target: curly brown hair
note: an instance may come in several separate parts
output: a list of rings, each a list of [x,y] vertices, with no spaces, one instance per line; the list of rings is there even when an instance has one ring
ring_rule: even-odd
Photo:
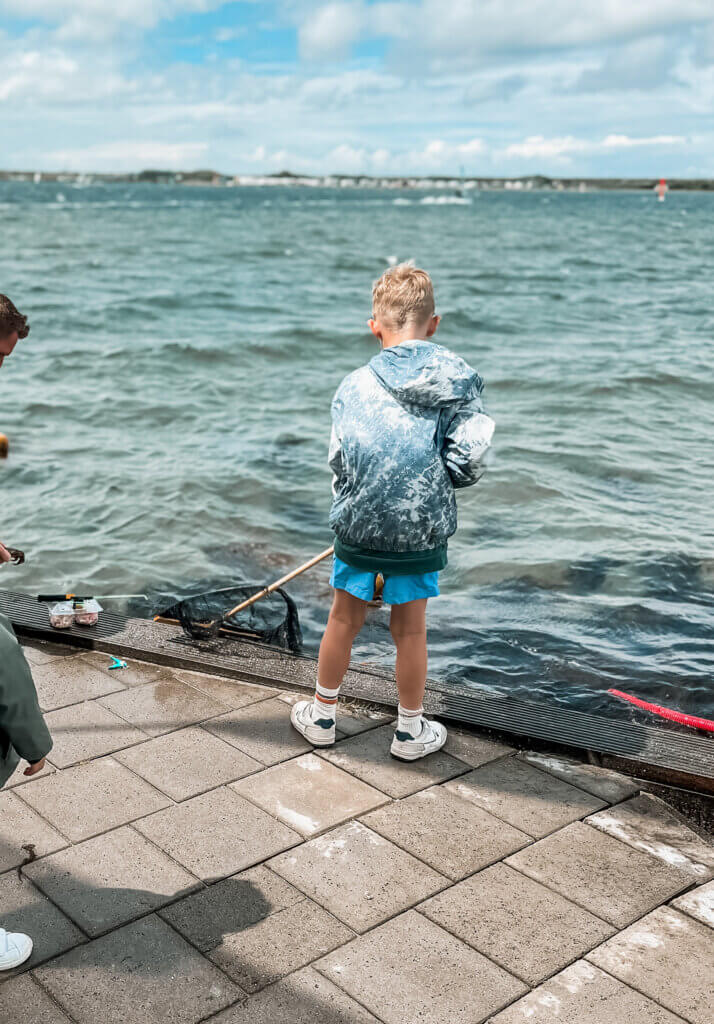
[[[7,296],[0,294],[0,337],[5,337],[17,331],[19,339],[25,339],[29,333],[30,329],[26,316],[20,313],[13,303]]]

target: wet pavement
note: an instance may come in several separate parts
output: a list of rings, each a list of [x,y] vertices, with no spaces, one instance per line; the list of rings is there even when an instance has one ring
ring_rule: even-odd
[[[26,648],[55,745],[46,771],[29,781],[17,773],[0,794],[0,925],[32,934],[36,948],[28,964],[0,976],[0,1024],[153,1024],[157,1022],[235,1024],[453,1024],[546,1024],[714,1024],[714,851],[680,816],[630,778],[562,757],[516,751],[482,733],[452,730],[444,752],[408,766],[389,757],[390,716],[353,702],[339,712],[336,746],[315,751],[290,728],[289,713],[296,692],[136,662],[110,672],[111,657],[39,646]]]

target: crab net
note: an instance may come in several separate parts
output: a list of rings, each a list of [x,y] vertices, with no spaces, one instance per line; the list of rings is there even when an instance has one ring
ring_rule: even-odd
[[[228,588],[202,593],[182,600],[163,610],[159,617],[164,620],[173,620],[179,622],[188,637],[198,641],[217,636],[223,640],[246,640],[279,646],[296,654],[302,651],[302,636],[296,603],[284,590],[278,589],[242,611],[224,621],[220,621],[226,612],[263,589],[262,585],[246,583]],[[220,623],[217,627],[209,628],[216,622]]]

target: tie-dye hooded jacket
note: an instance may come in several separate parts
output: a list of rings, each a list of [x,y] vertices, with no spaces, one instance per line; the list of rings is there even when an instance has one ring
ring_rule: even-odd
[[[329,460],[334,476],[330,526],[342,542],[369,550],[388,552],[426,551],[444,545],[458,524],[454,489],[475,484],[485,469],[484,459],[496,425],[484,412],[481,400],[482,378],[461,358],[442,346],[423,340],[414,340],[384,349],[366,365],[348,375],[339,386],[332,403],[333,424]]]

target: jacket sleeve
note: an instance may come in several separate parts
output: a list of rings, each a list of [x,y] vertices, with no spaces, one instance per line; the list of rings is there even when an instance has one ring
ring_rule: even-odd
[[[0,616],[0,732],[4,735],[21,758],[33,764],[48,754],[52,747],[52,741],[39,706],[37,695],[29,666],[7,620]]]
[[[328,464],[333,474],[332,483],[332,492],[334,498],[339,488],[340,481],[344,473],[344,464],[340,428],[340,421],[342,406],[339,388],[332,402],[331,412],[332,418],[332,426],[328,458]]]
[[[442,450],[442,456],[454,487],[459,488],[470,486],[476,483],[484,473],[487,465],[486,457],[490,448],[495,426],[493,419],[484,412],[480,397],[476,396],[458,406],[447,425]]]
[[[333,497],[336,496],[339,486],[339,482],[343,474],[343,462],[341,442],[335,426],[333,423],[330,442],[328,460],[328,464],[332,472],[332,489]]]

